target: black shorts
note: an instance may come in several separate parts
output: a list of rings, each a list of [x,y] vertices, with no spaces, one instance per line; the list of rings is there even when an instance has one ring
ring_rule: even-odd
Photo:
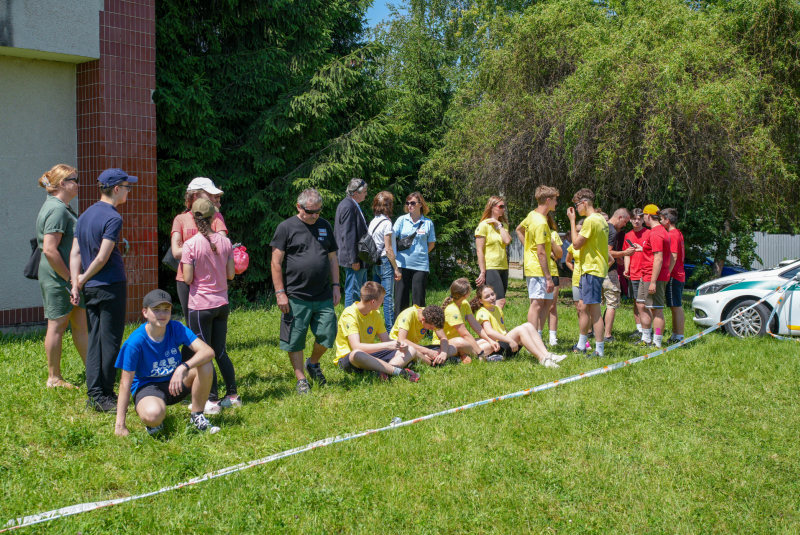
[[[490,269],[486,271],[485,279],[485,283],[494,289],[497,299],[504,299],[508,286],[509,270],[498,270]]]
[[[678,281],[671,277],[667,284],[665,294],[666,302],[666,306],[671,308],[674,307],[682,307],[682,299],[685,282]]]
[[[188,397],[191,393],[191,388],[186,386],[183,382],[181,391],[177,396],[173,396],[169,391],[169,381],[154,383],[150,383],[138,389],[134,397],[134,406],[135,408],[143,397],[153,396],[159,398],[168,406],[176,404]]]
[[[499,354],[503,355],[505,359],[516,356],[519,350],[519,349],[515,352],[511,350],[511,346],[505,342],[501,341],[499,342],[500,348]]]
[[[366,371],[353,365],[350,360],[350,356],[348,355],[338,360],[338,365],[341,370],[346,373],[362,373]],[[395,356],[398,350],[381,350],[371,354],[369,354],[373,357],[384,362],[389,363]]]

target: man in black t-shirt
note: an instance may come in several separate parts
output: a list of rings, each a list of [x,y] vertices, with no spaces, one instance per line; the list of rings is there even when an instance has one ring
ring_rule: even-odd
[[[608,273],[603,283],[603,297],[606,303],[606,310],[604,318],[604,342],[614,342],[612,332],[616,310],[621,305],[621,288],[616,264],[617,260],[633,254],[636,250],[631,247],[626,247],[622,250],[618,250],[616,246],[618,232],[622,231],[630,220],[630,212],[625,208],[618,208],[608,222],[609,226],[608,240],[609,252],[609,268]]]
[[[309,327],[316,338],[311,356],[305,361],[305,372],[321,386],[327,382],[321,370],[319,362],[325,351],[334,345],[337,332],[337,320],[334,309],[340,300],[339,268],[337,258],[337,246],[331,225],[318,215],[322,208],[322,198],[314,188],[303,190],[297,200],[298,214],[280,223],[270,244],[272,248],[271,271],[278,305],[282,313],[280,331],[280,349],[287,351],[297,379],[297,394],[310,393],[310,386],[304,372],[303,360],[307,334]]]

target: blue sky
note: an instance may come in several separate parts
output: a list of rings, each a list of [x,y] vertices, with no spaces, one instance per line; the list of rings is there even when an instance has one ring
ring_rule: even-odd
[[[372,6],[366,13],[367,22],[369,27],[373,27],[380,22],[389,16],[389,10],[387,6],[387,0],[375,0]],[[396,0],[391,1],[396,5],[400,3],[400,2]]]

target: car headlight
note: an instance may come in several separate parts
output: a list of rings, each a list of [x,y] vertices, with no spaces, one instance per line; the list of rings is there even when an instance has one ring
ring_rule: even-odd
[[[713,294],[719,292],[728,287],[734,284],[738,283],[742,281],[742,278],[737,280],[732,280],[721,282],[716,282],[708,283],[698,288],[697,295],[702,295]]]

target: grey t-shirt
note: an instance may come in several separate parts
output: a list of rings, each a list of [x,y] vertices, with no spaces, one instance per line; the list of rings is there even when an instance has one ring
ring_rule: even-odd
[[[617,229],[614,225],[609,223],[608,228],[608,245],[611,246],[612,250],[616,250],[615,246],[618,233]],[[609,265],[609,270],[615,268],[616,264],[616,259]]]

